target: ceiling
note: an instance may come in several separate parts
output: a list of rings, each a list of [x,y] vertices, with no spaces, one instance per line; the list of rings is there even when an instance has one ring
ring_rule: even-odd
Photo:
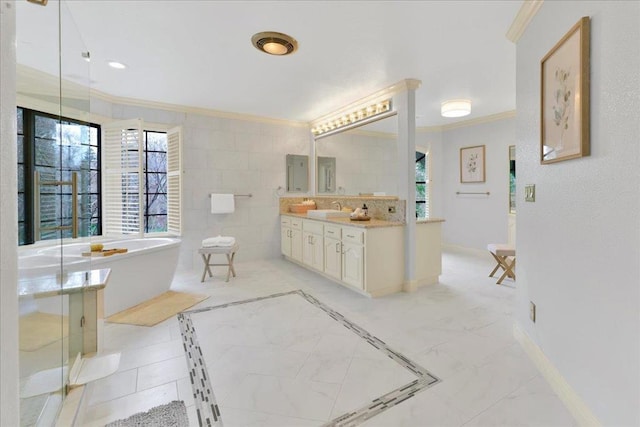
[[[514,110],[515,106],[515,46],[505,36],[523,1],[294,1],[85,0],[64,2],[62,6],[63,78],[91,81],[91,88],[111,95],[279,119],[308,122],[406,78],[420,79],[423,83],[416,93],[417,126],[437,126]],[[18,62],[57,75],[56,45],[57,2],[53,0],[44,8],[21,0],[17,4]],[[299,51],[288,57],[270,56],[255,50],[250,37],[261,30],[288,33],[299,41]],[[440,116],[440,102],[454,98],[470,98],[473,104],[471,115],[461,119],[447,119]],[[114,70],[107,65],[107,60],[117,60],[129,66],[126,70]],[[91,64],[82,61],[80,55],[83,50],[91,51]]]

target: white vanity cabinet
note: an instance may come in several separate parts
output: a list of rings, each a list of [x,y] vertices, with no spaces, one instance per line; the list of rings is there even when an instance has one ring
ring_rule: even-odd
[[[342,280],[348,284],[364,290],[364,258],[365,252],[364,245],[365,231],[351,227],[342,227]]]
[[[302,225],[303,230],[302,239],[302,245],[303,263],[312,268],[322,271],[324,267],[324,256],[323,233],[323,224],[317,221],[303,220]]]
[[[302,233],[302,220],[300,219],[288,217],[281,217],[281,250],[284,255],[302,263],[303,257],[303,249],[302,244],[303,240]]]
[[[324,225],[324,273],[329,276],[340,281],[342,278],[342,256],[341,227],[330,225]]]
[[[404,226],[378,226],[367,228],[340,224],[338,221],[326,221],[310,219],[301,219],[290,216],[283,215],[281,223],[282,237],[282,253],[289,259],[296,262],[348,287],[371,296],[379,296],[401,291],[404,283],[404,251],[403,236]],[[296,231],[302,232],[297,240],[300,244],[299,257],[295,257]]]

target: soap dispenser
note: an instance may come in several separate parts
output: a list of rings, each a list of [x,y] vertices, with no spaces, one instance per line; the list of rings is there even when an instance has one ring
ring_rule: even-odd
[[[363,204],[362,210],[364,214],[364,216],[368,216],[368,208],[366,204]]]

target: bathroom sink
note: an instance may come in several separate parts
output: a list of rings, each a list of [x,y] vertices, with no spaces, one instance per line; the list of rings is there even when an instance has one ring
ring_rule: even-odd
[[[323,218],[321,219],[336,217],[349,217],[351,213],[332,209],[320,209],[316,210],[307,210],[307,216],[315,218]]]

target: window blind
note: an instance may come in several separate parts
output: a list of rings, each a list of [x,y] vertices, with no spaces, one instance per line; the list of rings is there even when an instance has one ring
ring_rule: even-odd
[[[182,200],[181,195],[182,191],[182,159],[181,152],[182,148],[181,127],[176,127],[167,131],[167,226],[167,231],[173,234],[180,235],[182,230],[181,212]]]
[[[119,235],[126,234],[143,234],[143,209],[142,198],[143,194],[142,173],[142,158],[143,154],[142,141],[142,121],[137,119],[115,122],[103,126],[102,148],[103,198],[103,235],[115,234]]]

